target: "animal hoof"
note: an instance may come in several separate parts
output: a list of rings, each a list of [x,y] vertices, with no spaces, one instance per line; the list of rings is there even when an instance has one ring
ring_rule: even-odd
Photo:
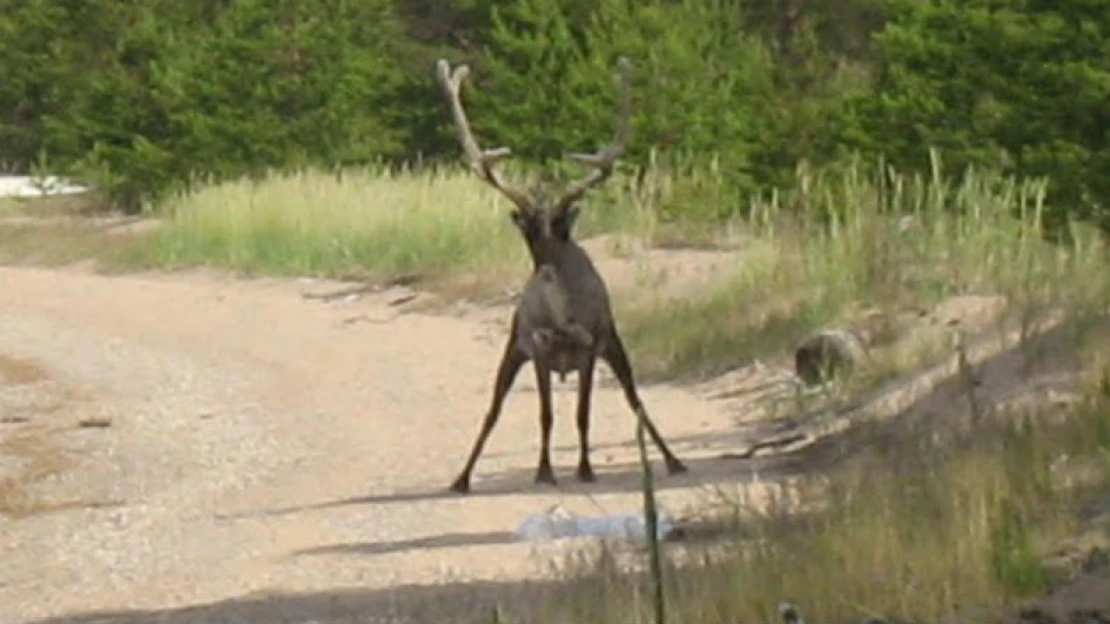
[[[535,483],[540,484],[556,485],[557,481],[551,468],[548,466],[546,467],[542,467],[538,469],[534,479]]]
[[[667,472],[671,475],[680,474],[688,472],[688,468],[678,459],[671,459],[666,462]]]
[[[450,486],[448,490],[461,494],[469,493],[470,489],[469,479],[463,476],[459,476]]]
[[[577,477],[580,482],[587,483],[592,483],[596,482],[596,477],[591,466],[587,465],[579,466],[577,473]]]

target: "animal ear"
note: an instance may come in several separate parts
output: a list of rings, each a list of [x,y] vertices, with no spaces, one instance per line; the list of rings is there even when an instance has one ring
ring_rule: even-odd
[[[579,206],[573,203],[566,209],[564,219],[566,228],[569,230],[574,224],[579,214]]]
[[[579,209],[577,205],[572,203],[563,210],[557,217],[555,221],[551,224],[553,233],[560,238],[566,239],[570,237],[570,233],[579,214]]]

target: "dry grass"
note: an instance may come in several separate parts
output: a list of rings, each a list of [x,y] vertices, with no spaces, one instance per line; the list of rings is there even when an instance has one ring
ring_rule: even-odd
[[[508,217],[510,210],[506,200],[462,168],[428,169],[419,172],[370,169],[345,173],[342,177],[318,172],[275,174],[261,181],[238,181],[208,187],[157,208],[168,220],[166,227],[156,234],[146,256],[155,264],[170,267],[200,265],[227,267],[241,271],[277,274],[390,277],[414,273],[437,277],[479,273],[495,276],[516,275],[526,264],[526,251]],[[633,229],[649,227],[651,215],[634,202],[608,201],[603,193],[599,201],[607,205],[585,211],[580,229],[588,234],[618,225]]]
[[[81,218],[60,218],[46,220],[34,217],[0,220],[0,263],[11,265],[29,265],[54,267],[92,261],[104,270],[117,270],[135,266],[141,261],[139,247],[145,233],[124,228],[116,228],[112,222],[99,222]]]
[[[137,254],[138,244],[154,223],[101,212],[97,195],[82,196],[59,196],[28,199],[0,198],[0,263],[45,266],[59,266],[92,261],[107,270],[133,266],[139,258]]]
[[[646,376],[711,375],[750,362],[752,358],[782,355],[811,330],[831,325],[853,324],[865,315],[895,316],[908,310],[926,309],[951,296],[977,294],[1004,297],[1011,310],[1058,306],[1076,310],[1096,310],[1110,301],[1110,279],[1104,269],[1110,257],[1097,231],[1073,223],[1069,243],[1047,243],[1040,224],[1044,208],[1044,183],[1011,179],[988,172],[968,171],[959,184],[951,185],[941,177],[939,163],[933,178],[892,174],[880,178],[858,161],[839,171],[812,173],[802,169],[800,191],[752,202],[743,226],[753,242],[732,279],[690,298],[645,297],[624,304],[621,315],[639,372]]]
[[[741,498],[728,498],[708,516],[725,525],[723,536],[708,544],[671,545],[665,573],[669,620],[687,622],[777,622],[776,604],[784,599],[795,601],[812,621],[859,621],[871,615],[908,622],[956,621],[971,612],[996,609],[1046,590],[1059,575],[1045,563],[1048,554],[1084,528],[1083,504],[1096,495],[1106,496],[1110,476],[1110,369],[1103,369],[1096,387],[1088,389],[1085,400],[1071,408],[1043,405],[979,423],[963,435],[935,444],[927,436],[895,442],[883,435],[857,440],[863,450],[844,465],[814,465],[806,484],[769,506],[758,506]],[[645,576],[627,571],[626,559],[603,547],[568,561],[562,571],[566,583],[516,612],[510,622],[640,622],[651,621]]]

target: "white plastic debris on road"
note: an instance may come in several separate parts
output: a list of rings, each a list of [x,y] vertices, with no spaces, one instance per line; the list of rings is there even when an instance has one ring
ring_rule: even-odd
[[[558,505],[556,505],[545,512],[527,515],[518,527],[516,533],[519,538],[530,541],[550,540],[568,537],[587,536],[611,537],[640,540],[644,539],[646,532],[646,525],[642,513],[624,513],[589,517],[579,516]],[[672,522],[660,510],[656,532],[659,539],[665,539],[674,529]]]

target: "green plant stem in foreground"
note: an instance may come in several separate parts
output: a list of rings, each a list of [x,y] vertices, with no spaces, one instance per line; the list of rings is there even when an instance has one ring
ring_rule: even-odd
[[[655,497],[655,491],[653,474],[645,438],[645,418],[641,408],[637,415],[636,439],[642,471],[642,487],[645,528],[645,541],[648,554],[654,624],[665,624],[666,616],[665,592],[658,531],[658,514]]]

